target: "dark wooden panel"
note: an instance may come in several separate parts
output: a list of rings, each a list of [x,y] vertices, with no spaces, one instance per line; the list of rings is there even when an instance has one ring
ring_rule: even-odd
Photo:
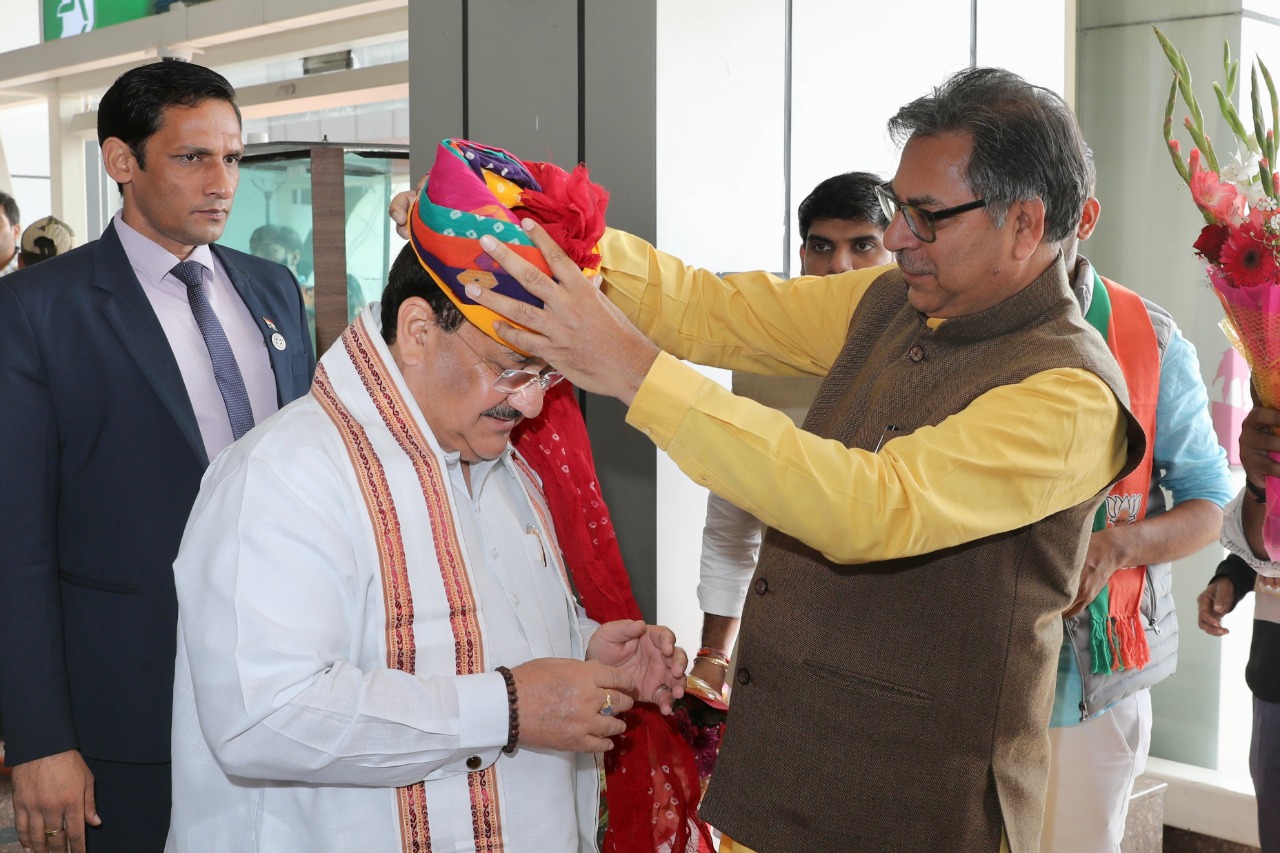
[[[314,279],[317,343],[317,354],[323,353],[348,325],[347,311],[346,226],[344,182],[344,152],[339,148],[312,148],[311,155]]]

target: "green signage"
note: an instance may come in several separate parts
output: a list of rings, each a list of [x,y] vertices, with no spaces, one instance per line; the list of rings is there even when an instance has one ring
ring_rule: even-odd
[[[153,14],[155,5],[154,0],[43,0],[43,35],[45,42],[77,35],[111,25]]]

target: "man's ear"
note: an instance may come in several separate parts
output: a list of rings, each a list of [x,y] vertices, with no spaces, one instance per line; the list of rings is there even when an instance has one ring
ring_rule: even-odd
[[[104,167],[108,174],[117,184],[124,185],[131,183],[135,169],[139,168],[136,159],[128,145],[122,140],[116,137],[110,137],[102,142],[102,156]]]
[[[1097,225],[1100,215],[1101,208],[1100,203],[1096,197],[1090,196],[1086,201],[1082,211],[1081,220],[1077,229],[1077,236],[1080,241],[1088,240]]]
[[[1006,221],[1012,223],[1014,240],[1013,249],[1015,258],[1019,261],[1024,261],[1031,257],[1040,246],[1045,232],[1045,206],[1043,200],[1038,198],[1024,200],[1011,203],[1007,213]]]
[[[432,335],[439,330],[434,312],[426,300],[420,297],[410,297],[401,304],[398,312],[395,342],[400,361],[406,365],[415,365],[425,361],[429,353]]]

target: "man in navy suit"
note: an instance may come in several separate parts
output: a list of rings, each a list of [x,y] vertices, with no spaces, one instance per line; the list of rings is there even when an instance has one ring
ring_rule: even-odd
[[[300,289],[285,267],[215,245],[231,209],[243,152],[240,116],[230,84],[213,71],[187,62],[166,61],[129,70],[116,81],[99,103],[98,130],[104,165],[121,190],[124,206],[98,240],[0,281],[0,587],[0,716],[4,721],[19,841],[29,850],[145,853],[163,849],[170,809],[170,725],[175,648],[176,598],[171,566],[203,473],[212,458],[247,429],[308,390],[315,364]]]

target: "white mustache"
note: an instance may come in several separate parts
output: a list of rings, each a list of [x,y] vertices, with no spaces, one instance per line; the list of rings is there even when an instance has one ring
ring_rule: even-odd
[[[895,259],[896,263],[903,272],[914,275],[923,275],[932,274],[933,270],[928,264],[918,265],[904,252],[895,252]]]

